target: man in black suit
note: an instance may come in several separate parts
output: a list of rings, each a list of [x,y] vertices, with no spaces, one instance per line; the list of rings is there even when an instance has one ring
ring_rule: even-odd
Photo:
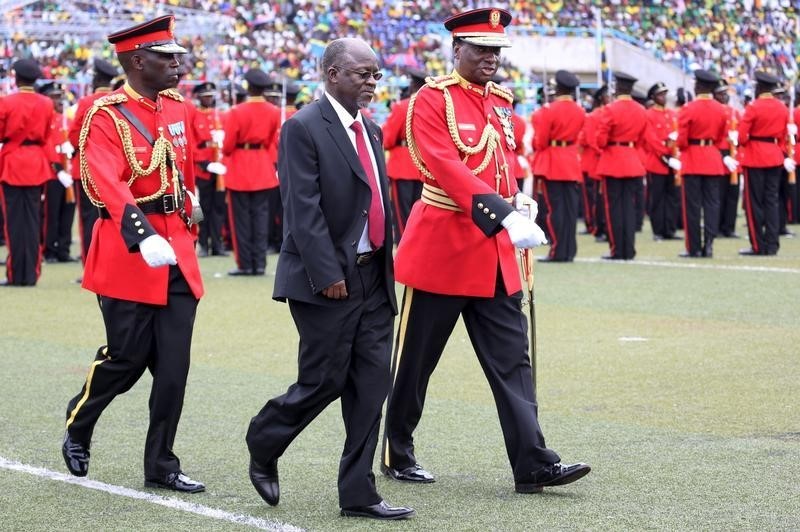
[[[382,519],[402,519],[415,514],[411,508],[389,506],[377,492],[372,470],[382,406],[390,384],[390,364],[393,323],[397,310],[394,286],[390,208],[380,128],[358,111],[369,104],[381,75],[375,53],[359,39],[338,39],[327,45],[322,61],[326,92],[320,100],[305,106],[282,126],[278,161],[282,202],[284,206],[284,240],[277,267],[273,298],[287,302],[300,337],[297,381],[282,395],[271,399],[251,421],[246,438],[251,457],[250,478],[259,495],[271,506],[279,502],[277,461],[296,436],[330,403],[341,397],[346,439],[339,469],[338,487],[341,515]]]

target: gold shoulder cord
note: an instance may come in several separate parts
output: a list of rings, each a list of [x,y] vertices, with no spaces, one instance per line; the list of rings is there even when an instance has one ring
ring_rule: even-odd
[[[445,101],[446,120],[451,138],[459,151],[465,154],[464,159],[485,150],[485,156],[479,165],[470,171],[475,175],[477,175],[486,169],[498,145],[499,135],[493,126],[487,121],[478,144],[471,148],[462,142],[458,131],[453,102],[447,86],[459,83],[456,79],[447,76],[442,78],[427,78],[427,86],[442,91]],[[435,180],[422,159],[412,134],[412,119],[415,102],[418,92],[411,97],[406,118],[406,137],[412,161],[424,176],[431,180]]]
[[[102,110],[108,114],[112,119],[123,146],[123,151],[131,171],[131,177],[127,183],[129,188],[138,177],[150,175],[158,168],[160,176],[160,188],[151,195],[135,198],[137,204],[153,200],[163,196],[169,185],[167,170],[168,163],[177,159],[171,143],[163,136],[163,132],[159,130],[159,135],[153,147],[149,166],[143,169],[136,157],[133,145],[130,128],[127,122],[118,118],[107,106],[127,101],[126,96],[117,93],[97,100],[87,114],[82,126],[79,139],[80,171],[81,182],[88,197],[92,204],[101,208],[106,205],[99,199],[100,195],[96,185],[90,173],[85,151],[91,121],[95,114]],[[172,167],[172,180],[175,191],[180,191],[179,176],[176,168],[173,162]]]

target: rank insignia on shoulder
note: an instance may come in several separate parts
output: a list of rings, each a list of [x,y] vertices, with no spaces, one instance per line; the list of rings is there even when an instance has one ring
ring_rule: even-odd
[[[489,92],[506,100],[510,103],[512,103],[514,98],[513,92],[509,89],[505,87],[490,81],[488,85]]]
[[[444,89],[448,86],[458,84],[458,79],[451,75],[442,75],[444,76],[430,77],[426,78],[426,85],[432,88],[440,90]]]
[[[100,98],[94,101],[94,106],[100,107],[118,104],[123,103],[128,101],[127,95],[120,93],[115,93]]]
[[[184,97],[180,93],[174,89],[165,89],[158,94],[165,96],[180,102],[184,102]]]

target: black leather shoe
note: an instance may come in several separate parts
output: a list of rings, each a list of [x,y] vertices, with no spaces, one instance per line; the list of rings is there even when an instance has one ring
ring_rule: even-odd
[[[263,466],[251,458],[249,469],[249,475],[251,482],[262,499],[270,505],[274,506],[278,504],[280,495],[278,471],[277,466],[277,460],[272,460]]]
[[[67,468],[71,474],[79,477],[83,477],[87,475],[88,471],[90,453],[89,452],[89,446],[76,441],[71,438],[68,432],[65,432],[62,448],[62,454]]]
[[[202,258],[210,256],[209,255],[209,253],[207,249],[202,247],[198,249],[197,256]]]
[[[180,471],[168,474],[165,480],[146,479],[144,485],[150,488],[156,488],[167,489],[180,492],[193,493],[201,492],[205,491],[205,485],[200,482],[191,479]]]
[[[594,240],[595,240],[596,243],[601,243],[609,241],[607,235],[602,234],[600,235],[596,235]]]
[[[226,251],[221,249],[211,250],[211,255],[214,256],[229,256],[229,253]]]
[[[57,258],[57,262],[62,263],[71,263],[78,262],[78,259],[74,257],[70,256],[60,256]]]
[[[746,248],[744,249],[740,249],[738,253],[740,254],[738,255],[749,256],[753,256],[760,255],[760,253],[755,251],[751,248]]]
[[[383,474],[395,480],[408,482],[423,483],[432,483],[436,481],[433,475],[418,464],[399,470],[382,465],[381,466],[381,470]]]
[[[229,271],[228,270],[228,275],[233,276],[248,276],[253,275],[253,271],[252,270],[248,270],[236,268]]]
[[[551,466],[547,466],[532,473],[528,477],[515,482],[515,491],[519,493],[538,493],[542,491],[544,487],[565,485],[576,481],[588,474],[592,470],[588,464],[582,463],[567,465],[556,463]]]
[[[395,507],[389,506],[384,500],[373,505],[359,507],[341,508],[341,515],[347,517],[363,517],[384,520],[396,520],[409,518],[416,514],[412,508],[404,507]]]
[[[619,256],[611,255],[603,255],[601,258],[601,259],[606,260],[624,260],[623,257]]]
[[[48,256],[44,257],[44,262],[50,264],[56,263],[59,262],[57,257],[53,256]]]
[[[254,271],[253,275],[260,276],[266,275],[265,274],[265,269],[264,269],[259,268]]]
[[[686,252],[684,251],[679,254],[678,257],[683,258],[699,258],[703,255],[699,252],[692,252],[694,253]]]

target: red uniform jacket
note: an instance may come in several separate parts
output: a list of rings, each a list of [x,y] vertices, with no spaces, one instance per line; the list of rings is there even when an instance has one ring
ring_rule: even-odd
[[[408,110],[410,98],[400,100],[394,104],[382,128],[383,136],[383,147],[388,152],[387,169],[387,174],[390,179],[411,180],[421,180],[421,174],[414,164],[409,153],[406,140],[406,115]]]
[[[727,115],[723,106],[709,95],[700,95],[680,109],[679,116],[678,146],[681,152],[681,174],[686,175],[700,175],[719,176],[727,173],[719,150],[728,133],[727,126]],[[698,141],[709,144],[698,145]]]
[[[534,148],[534,142],[538,129],[543,126],[546,120],[545,116],[550,104],[546,103],[534,112],[531,116],[531,122],[533,134],[531,140],[532,157],[531,168],[533,175],[537,178],[542,178],[548,173],[547,160],[543,152]]]
[[[514,169],[511,174],[514,177],[518,179],[522,179],[526,177],[526,173],[524,167],[519,164],[519,157],[523,157],[525,154],[524,137],[526,128],[526,124],[524,118],[514,112],[511,117],[514,130],[515,154],[518,156],[514,158],[514,164],[509,163]]]
[[[205,167],[208,163],[221,160],[221,146],[215,146],[212,141],[212,136],[211,131],[216,129],[221,130],[223,129],[221,118],[219,112],[216,108],[212,109],[202,108],[191,106],[191,120],[193,157],[196,165],[195,170],[196,178],[206,180],[210,179],[211,175],[205,171]]]
[[[601,178],[597,175],[596,168],[602,151],[597,147],[597,129],[601,115],[604,111],[604,107],[598,107],[586,116],[583,129],[579,138],[579,143],[581,151],[581,165],[582,171],[589,177],[596,180]]]
[[[793,124],[800,124],[800,105],[793,110]],[[800,162],[800,150],[797,145],[796,145],[794,149],[794,158],[795,162]],[[800,140],[796,138],[796,144],[798,140]]]
[[[507,170],[497,181],[498,169],[514,156],[511,126],[511,93],[493,84],[486,88],[471,84],[454,74],[431,80],[417,93],[412,120],[412,136],[409,149],[417,149],[423,163],[433,178],[425,175],[425,183],[443,190],[458,210],[451,210],[427,203],[423,200],[415,203],[396,254],[395,263],[396,279],[407,286],[439,294],[482,297],[494,296],[499,267],[508,294],[522,290],[514,245],[500,223],[514,209],[502,198],[513,196],[517,191],[516,181]],[[487,125],[498,144],[485,169],[476,175],[471,171],[480,165],[486,154],[485,149],[467,157],[456,144],[454,138],[469,148],[477,146]],[[448,91],[452,99],[455,119],[450,128],[446,116],[444,91]]]
[[[50,168],[49,179],[56,179],[56,175],[53,164],[64,168],[65,159],[59,149],[60,145],[67,140],[64,130],[64,117],[63,113],[54,113],[50,128],[50,133],[44,147],[50,164]]]
[[[773,97],[771,93],[763,93],[746,107],[742,120],[739,125],[740,162],[744,167],[764,168],[781,166],[784,158],[786,133],[788,121],[788,109],[783,103]],[[751,137],[759,137],[763,140],[757,140]],[[771,141],[766,139],[776,139]]]
[[[646,136],[644,165],[647,172],[655,174],[666,175],[670,173],[670,168],[664,163],[664,159],[673,156],[673,142],[668,137],[672,132],[677,130],[677,114],[674,110],[655,105],[646,111],[648,126]]]
[[[261,97],[249,97],[247,101],[234,107],[228,112],[225,122],[225,139],[222,153],[227,156],[227,172],[225,176],[226,188],[236,191],[254,191],[270,189],[279,186],[276,170],[276,147],[279,136],[281,110]],[[249,148],[245,145],[256,145],[256,149]]]
[[[569,96],[559,96],[546,107],[542,108],[532,140],[533,149],[540,154],[543,176],[546,180],[563,181],[582,181],[582,174],[578,144],[578,138],[585,122],[585,111]]]
[[[68,139],[76,151],[73,161],[71,172],[74,180],[80,181],[80,167],[78,163],[78,155],[79,137],[84,118],[93,105],[94,101],[104,96],[107,96],[111,92],[110,88],[104,87],[99,87],[94,93],[85,95],[78,100],[76,110],[68,132]]]
[[[3,145],[0,155],[0,182],[15,186],[35,186],[40,185],[52,177],[52,171],[46,145],[49,140],[54,113],[54,104],[48,97],[35,93],[30,87],[22,87],[19,92],[8,95],[0,100],[0,135]]]
[[[723,105],[727,119],[726,126],[727,133],[737,129],[738,125],[741,120],[741,115],[740,111],[729,105]],[[730,150],[730,144],[729,137],[727,134],[720,146],[720,150]]]
[[[645,140],[647,119],[644,108],[628,95],[618,96],[615,101],[605,107],[598,124],[597,135],[597,145],[602,151],[596,170],[598,175],[615,178],[633,178],[642,177],[645,172],[639,151]]]
[[[174,249],[178,264],[195,297],[200,298],[204,292],[194,245],[196,239],[176,211],[170,214],[143,214],[134,199],[161,193],[162,183],[158,167],[150,174],[139,177],[129,184],[132,175],[131,166],[123,150],[123,143],[107,108],[120,122],[129,123],[111,103],[123,99],[125,108],[136,117],[156,140],[161,134],[172,144],[176,157],[176,165],[183,173],[187,190],[194,190],[192,151],[185,141],[189,126],[189,110],[176,91],[163,91],[155,103],[140,96],[127,84],[94,105],[98,108],[90,118],[87,114],[89,133],[80,157],[85,158],[91,179],[88,194],[104,203],[110,218],[100,218],[95,225],[84,271],[83,287],[100,295],[148,304],[163,305],[167,302],[169,268],[165,266],[154,268],[148,266],[138,251],[139,242],[156,233],[167,239]],[[132,149],[138,165],[147,168],[151,163],[152,145],[131,125]],[[168,170],[165,194],[174,194],[172,172]],[[187,197],[185,207],[190,212],[191,206]]]

